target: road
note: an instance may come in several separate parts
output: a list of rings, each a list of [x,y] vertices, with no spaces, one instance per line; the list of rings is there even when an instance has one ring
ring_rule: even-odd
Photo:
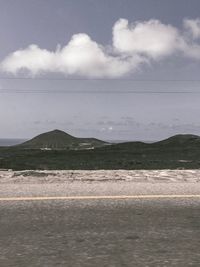
[[[158,197],[154,198],[128,198],[86,199],[44,199],[20,200],[0,200],[0,267],[7,267],[69,267],[102,267],[107,266],[111,267],[140,266],[164,266],[200,266],[200,197],[162,198]]]

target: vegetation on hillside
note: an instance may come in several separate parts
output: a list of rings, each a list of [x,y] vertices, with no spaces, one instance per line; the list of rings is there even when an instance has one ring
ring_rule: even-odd
[[[192,135],[177,135],[162,141],[150,144],[139,142],[130,142],[118,144],[106,145],[101,144],[101,146],[93,149],[74,149],[72,147],[65,149],[61,149],[43,150],[36,147],[30,148],[27,146],[4,147],[0,148],[0,168],[12,169],[16,170],[35,169],[94,169],[163,169],[196,169],[200,168],[200,137]],[[51,142],[50,138],[47,142]]]

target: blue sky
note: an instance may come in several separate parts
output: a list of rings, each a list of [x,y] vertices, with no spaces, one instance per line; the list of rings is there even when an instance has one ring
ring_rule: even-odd
[[[200,2],[193,0],[167,0],[103,0],[99,1],[91,0],[39,0],[1,0],[0,5],[0,77],[0,109],[1,138],[10,137],[27,138],[48,130],[59,128],[77,136],[92,136],[105,139],[144,140],[158,140],[177,133],[189,133],[200,134],[200,124],[199,120],[200,110],[199,72],[200,62]],[[198,93],[173,93],[182,91]],[[146,93],[130,93],[131,90]],[[17,79],[22,77],[27,79]]]

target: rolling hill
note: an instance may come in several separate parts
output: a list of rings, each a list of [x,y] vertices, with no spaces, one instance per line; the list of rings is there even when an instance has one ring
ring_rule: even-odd
[[[33,149],[54,150],[60,150],[71,149],[75,150],[82,149],[92,149],[96,147],[100,147],[107,144],[106,142],[93,138],[78,138],[68,134],[66,132],[59,130],[52,130],[54,131],[47,132],[39,135],[30,140],[27,141],[17,146],[19,148]]]
[[[200,136],[189,134],[178,134],[161,141],[155,143],[158,145],[163,145],[167,146],[168,145],[183,146],[200,145]]]
[[[133,142],[127,142],[115,144],[112,145],[117,149],[133,150],[137,150],[139,151],[148,149],[149,150],[162,149],[166,150],[164,151],[170,150],[173,148],[175,148],[181,151],[182,150],[188,148],[192,148],[194,149],[198,147],[200,148],[200,136],[189,134],[177,134],[179,135],[175,135],[163,140],[151,143],[139,142],[141,141]]]
[[[72,170],[83,169],[91,170],[102,169],[131,169],[129,170],[139,169],[200,169],[200,137],[195,135],[176,135],[164,140],[154,143],[132,142],[113,144],[108,143],[92,138],[77,138],[59,130],[55,130],[50,132],[42,134],[20,145],[9,147],[4,147],[0,148],[0,168],[18,170],[34,169],[39,169],[43,170],[47,169],[62,170],[68,169]]]

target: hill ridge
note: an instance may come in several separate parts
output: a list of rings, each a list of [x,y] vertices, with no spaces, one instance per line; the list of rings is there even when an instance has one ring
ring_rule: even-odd
[[[104,141],[93,138],[79,138],[71,135],[61,130],[56,129],[51,131],[43,133],[42,133],[23,143],[18,145],[17,146],[21,148],[38,149],[50,149],[54,150],[59,149],[57,150],[68,149],[92,149],[96,147],[102,146],[106,144]]]

